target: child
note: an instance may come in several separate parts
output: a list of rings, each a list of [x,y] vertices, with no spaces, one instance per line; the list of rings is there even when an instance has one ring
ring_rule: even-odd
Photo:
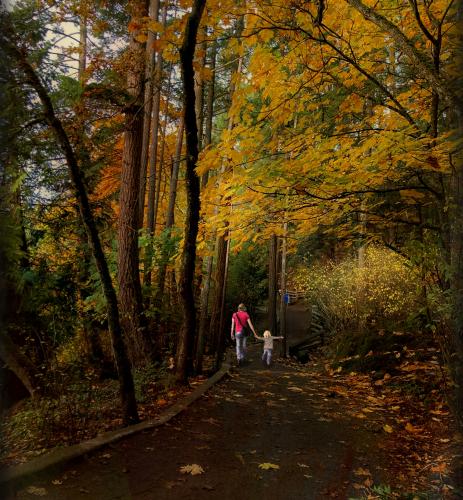
[[[253,335],[259,340],[264,340],[264,348],[263,352],[262,361],[265,366],[270,367],[272,357],[273,345],[273,340],[278,339],[283,339],[283,336],[272,336],[270,331],[266,330],[263,335],[263,337],[259,337],[257,334]]]

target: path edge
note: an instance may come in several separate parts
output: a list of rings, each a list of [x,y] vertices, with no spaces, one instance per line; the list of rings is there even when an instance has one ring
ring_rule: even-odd
[[[89,453],[93,452],[117,441],[145,430],[161,426],[185,410],[225,376],[231,370],[230,356],[228,355],[219,370],[189,394],[164,411],[159,417],[124,428],[106,432],[92,439],[67,447],[55,449],[41,456],[26,463],[6,468],[0,472],[0,487],[10,486],[14,483],[24,481],[29,478],[52,469],[61,467],[73,460],[80,458]]]

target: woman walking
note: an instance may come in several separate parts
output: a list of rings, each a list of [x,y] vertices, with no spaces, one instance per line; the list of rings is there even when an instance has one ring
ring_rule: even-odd
[[[246,338],[248,335],[248,329],[250,329],[256,337],[257,335],[250,319],[249,315],[246,311],[246,306],[243,304],[239,304],[237,312],[234,313],[232,317],[231,332],[232,341],[236,339],[236,353],[238,366],[242,365],[244,362],[246,351]]]

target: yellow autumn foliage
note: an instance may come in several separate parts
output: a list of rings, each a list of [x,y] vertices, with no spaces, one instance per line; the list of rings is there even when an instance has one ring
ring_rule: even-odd
[[[381,327],[390,324],[401,324],[418,311],[420,302],[420,278],[417,272],[413,271],[405,259],[392,251],[372,245],[366,249],[364,265],[360,268],[357,256],[346,258],[339,262],[317,263],[308,268],[299,268],[292,279],[296,287],[305,291],[309,301],[322,307],[334,321],[340,330],[347,331],[360,323],[364,324],[371,323]]]

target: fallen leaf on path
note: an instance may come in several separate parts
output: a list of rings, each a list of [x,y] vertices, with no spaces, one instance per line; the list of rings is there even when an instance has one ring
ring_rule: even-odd
[[[235,453],[235,455],[242,464],[245,465],[245,462],[243,456],[239,453]]]
[[[406,430],[411,433],[416,433],[420,432],[420,429],[419,429],[408,422],[405,427]]]
[[[302,468],[309,468],[309,466],[305,464],[301,463],[297,463],[298,466]]]
[[[371,476],[370,470],[362,468],[359,468],[354,471],[354,473],[355,475],[360,476]]]
[[[436,415],[448,415],[449,412],[448,411],[436,410],[430,410],[430,413]]]
[[[295,386],[289,386],[288,389],[289,390],[293,392],[303,392],[303,389],[300,388]]]
[[[369,408],[363,408],[361,411],[365,413],[374,413],[374,410],[373,410]]]
[[[196,475],[204,473],[204,470],[200,465],[196,464],[191,464],[189,465],[185,465],[180,468],[180,472],[184,474],[188,473],[192,475]]]
[[[393,432],[393,428],[390,425],[386,424],[383,427],[384,431],[388,433],[392,433]]]
[[[280,468],[279,465],[274,464],[270,463],[261,463],[260,465],[259,463],[259,468],[260,468],[264,470],[269,470],[273,469],[277,470]]]
[[[275,407],[282,406],[277,403],[273,401],[266,401],[266,405],[271,407]]]
[[[434,466],[431,469],[432,472],[445,473],[447,470],[447,464],[445,463],[441,463],[441,464]]]
[[[27,493],[37,496],[43,496],[47,495],[47,491],[45,488],[39,487],[31,486],[26,489]]]

